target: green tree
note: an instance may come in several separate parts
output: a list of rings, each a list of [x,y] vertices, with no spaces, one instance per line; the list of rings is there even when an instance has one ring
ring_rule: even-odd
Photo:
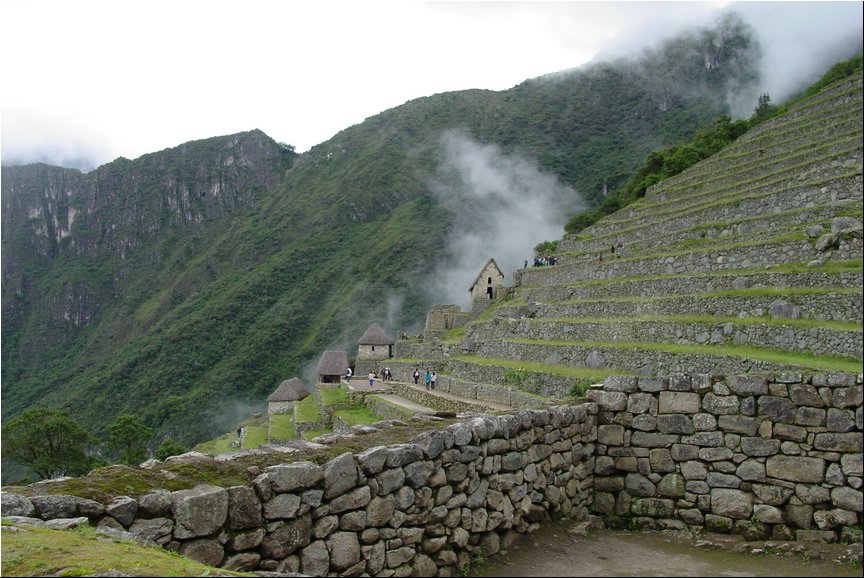
[[[181,454],[185,452],[186,448],[169,438],[165,438],[155,452],[154,457],[159,460],[163,460],[168,457]]]
[[[108,446],[119,455],[119,462],[128,465],[136,465],[147,459],[147,444],[153,436],[153,431],[150,427],[146,426],[140,416],[129,414],[125,414],[118,417],[108,428],[109,435]]]
[[[88,447],[92,446],[97,442],[96,438],[73,421],[64,410],[37,408],[26,411],[2,426],[3,457],[27,467],[42,479],[66,475],[79,475],[85,473],[89,468],[91,461],[87,454]]]

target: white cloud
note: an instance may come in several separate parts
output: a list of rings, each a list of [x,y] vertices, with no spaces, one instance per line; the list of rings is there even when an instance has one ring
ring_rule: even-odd
[[[691,22],[704,24],[727,4],[723,2],[408,2],[402,1],[250,0],[240,3],[223,0],[142,1],[70,0],[0,1],[0,20],[2,157],[4,162],[71,147],[85,150],[94,163],[104,163],[118,156],[132,158],[191,140],[259,128],[277,140],[293,144],[301,152],[368,117],[412,99],[441,92],[474,88],[504,90],[529,78],[583,64],[599,53],[614,55],[672,33]],[[771,2],[773,15],[761,22],[767,42],[788,42],[792,32],[807,40],[784,61],[771,61],[785,71],[800,67],[800,53],[816,52],[848,31],[860,35],[861,2]]]

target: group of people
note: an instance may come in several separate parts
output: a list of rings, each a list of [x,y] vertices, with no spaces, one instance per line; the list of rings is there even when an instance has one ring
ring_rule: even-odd
[[[425,387],[427,391],[435,388],[437,380],[437,372],[431,371],[427,367],[424,379]],[[412,374],[412,378],[415,385],[419,385],[419,381],[420,375],[419,369],[415,367]]]
[[[533,265],[534,267],[545,266],[549,265],[550,266],[556,265],[557,261],[557,256],[535,256]],[[524,268],[528,268],[528,260],[525,260],[524,264]]]

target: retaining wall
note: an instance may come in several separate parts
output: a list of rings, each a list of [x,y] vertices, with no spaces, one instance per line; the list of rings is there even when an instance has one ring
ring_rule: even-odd
[[[238,570],[299,571],[309,575],[450,576],[467,566],[472,556],[490,556],[511,545],[518,536],[534,530],[552,515],[586,516],[591,499],[596,405],[590,403],[542,410],[525,410],[498,417],[482,416],[416,437],[414,443],[372,448],[357,455],[346,453],[321,466],[303,460],[268,468],[248,486],[221,487],[208,485],[173,492],[161,491],[137,497],[119,497],[109,505],[71,496],[25,496],[3,493],[3,515],[32,516],[44,519],[83,517],[92,524],[126,530],[186,556],[216,566]]]
[[[591,388],[586,398],[599,404],[593,511],[606,517],[607,523],[653,529],[698,527],[713,531],[742,533],[750,539],[815,540],[860,539],[862,518],[862,376],[851,374],[750,376],[732,377],[681,374],[665,378],[608,377],[602,387]]]

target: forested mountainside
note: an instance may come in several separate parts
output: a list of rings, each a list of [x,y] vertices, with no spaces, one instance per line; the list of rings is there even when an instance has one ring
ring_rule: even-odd
[[[430,269],[448,257],[454,222],[482,222],[486,209],[459,186],[431,187],[443,159],[441,135],[454,128],[475,141],[527,158],[596,205],[605,189],[619,186],[650,150],[688,138],[701,125],[727,112],[726,95],[754,81],[759,50],[745,24],[732,17],[712,28],[676,38],[636,60],[600,63],[531,80],[502,92],[471,90],[420,98],[370,118],[300,156],[258,131],[197,141],[132,160],[118,159],[89,173],[40,165],[2,168],[3,292],[2,387],[4,420],[34,406],[61,407],[98,436],[119,413],[137,413],[162,434],[187,443],[210,437],[263,401],[279,381],[301,373],[326,347],[352,348],[368,323],[385,320],[391,330],[416,326],[434,300],[427,290]]]

